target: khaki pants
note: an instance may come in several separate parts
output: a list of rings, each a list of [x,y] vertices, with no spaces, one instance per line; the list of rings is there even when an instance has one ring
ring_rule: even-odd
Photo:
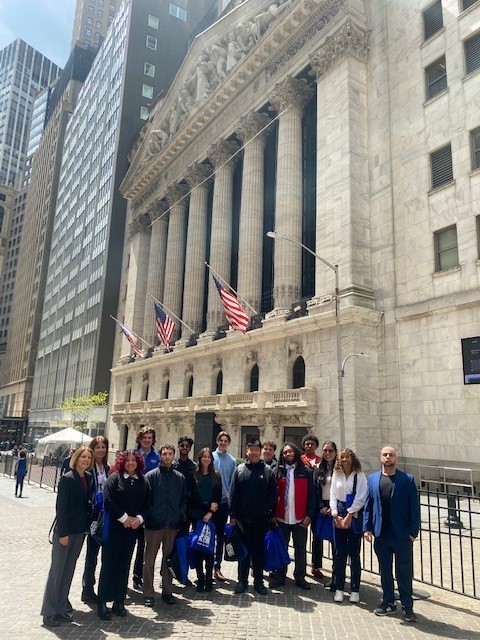
[[[143,573],[143,593],[145,597],[154,597],[154,586],[153,586],[155,562],[160,546],[162,546],[162,562],[161,566],[162,590],[163,594],[172,594],[172,578],[166,564],[166,560],[172,552],[177,530],[169,529],[151,530],[145,529],[145,551]]]

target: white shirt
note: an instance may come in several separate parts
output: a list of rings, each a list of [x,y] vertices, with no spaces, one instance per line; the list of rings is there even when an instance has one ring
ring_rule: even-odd
[[[336,470],[332,477],[330,496],[330,507],[333,518],[338,515],[337,501],[345,502],[347,494],[352,494],[355,475],[353,471],[347,478],[342,470]],[[367,496],[367,480],[364,472],[357,472],[357,482],[355,498],[352,505],[346,511],[356,517],[358,511],[364,506]]]

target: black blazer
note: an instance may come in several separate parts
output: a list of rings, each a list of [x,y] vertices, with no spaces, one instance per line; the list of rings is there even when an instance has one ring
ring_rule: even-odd
[[[58,485],[58,489],[56,505],[56,512],[57,522],[55,530],[59,537],[67,536],[72,534],[85,533],[89,530],[91,518],[92,494],[92,478],[89,472],[84,473],[87,479],[88,491],[85,490],[79,475],[76,470],[70,470],[61,477]]]

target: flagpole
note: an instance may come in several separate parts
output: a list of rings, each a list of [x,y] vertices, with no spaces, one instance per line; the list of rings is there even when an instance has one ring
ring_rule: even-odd
[[[180,318],[161,302],[157,299],[150,293],[149,292],[149,296],[160,306],[169,314],[174,317],[177,321],[189,331],[193,334],[196,332]]]
[[[245,300],[239,296],[238,292],[228,283],[205,261],[204,263],[211,272],[216,278],[222,282],[234,293],[237,298],[241,300],[243,304],[249,308],[253,313],[255,315],[259,315],[257,311]]]
[[[153,348],[153,345],[149,344],[146,340],[139,335],[134,332],[133,330],[129,329],[129,330],[132,334],[134,336],[140,340],[150,348]],[[119,325],[123,325],[123,323],[122,323],[112,315],[110,313],[110,318],[111,318]]]

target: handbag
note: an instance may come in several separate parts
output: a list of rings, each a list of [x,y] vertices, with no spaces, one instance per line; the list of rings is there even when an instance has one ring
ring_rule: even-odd
[[[90,534],[95,541],[100,545],[101,545],[107,540],[108,536],[110,520],[110,514],[106,509],[102,509],[104,510],[99,511],[96,519],[91,522],[90,529]]]
[[[211,555],[214,555],[215,545],[215,525],[210,521],[206,522],[202,520],[199,520],[196,526],[191,541],[190,549]]]
[[[265,557],[264,564],[264,570],[268,572],[284,570],[287,565],[291,562],[282,532],[280,528],[276,527],[275,529],[272,529],[267,532],[264,539],[264,553]]]
[[[174,547],[170,555],[166,560],[167,567],[171,575],[181,583],[185,584],[188,578],[189,564],[189,553],[190,539],[188,534],[186,535],[177,537],[174,542]]]
[[[328,541],[333,542],[334,534],[334,528],[333,519],[330,514],[326,514],[318,513],[316,517],[315,529],[314,533],[317,538]]]
[[[241,561],[247,556],[247,550],[242,540],[240,529],[237,525],[233,526],[229,524],[226,524],[225,529],[225,535],[224,540],[225,544],[224,553],[224,561]]]

